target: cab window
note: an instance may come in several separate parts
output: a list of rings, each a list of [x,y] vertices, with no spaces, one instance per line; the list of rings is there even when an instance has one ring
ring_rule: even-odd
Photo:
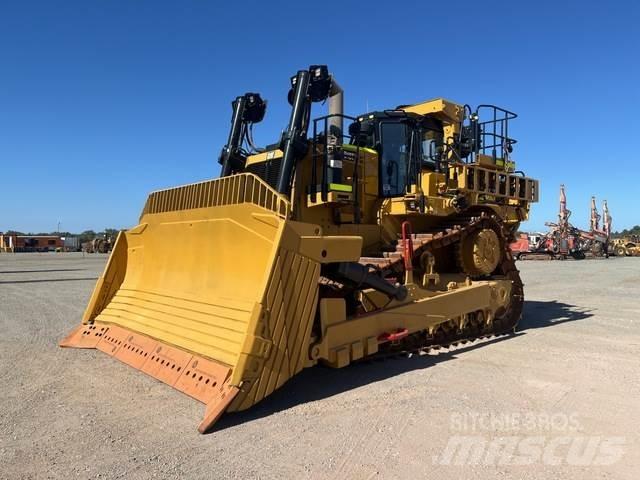
[[[439,170],[441,167],[443,153],[444,135],[441,125],[438,125],[435,121],[431,120],[431,124],[428,125],[424,125],[420,133],[421,137],[421,151],[422,167],[431,170]]]
[[[426,130],[422,132],[421,150],[422,162],[422,166],[430,170],[435,170],[438,156],[439,138],[438,132],[431,130]]]
[[[406,189],[409,157],[408,138],[408,128],[404,123],[390,122],[383,122],[380,127],[381,137],[381,145],[380,179],[381,195],[385,197],[404,196]]]

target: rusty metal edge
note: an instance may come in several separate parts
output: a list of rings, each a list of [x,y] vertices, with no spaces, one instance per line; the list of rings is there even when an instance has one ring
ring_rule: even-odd
[[[143,369],[147,361],[151,362],[151,356],[138,368],[134,368],[188,395],[206,405],[205,414],[198,427],[199,433],[205,433],[210,430],[239,392],[239,387],[230,384],[231,368],[207,358],[184,351],[189,355],[187,365],[182,366],[183,376],[188,365],[195,360],[219,365],[219,370],[227,369],[218,391],[206,401],[199,398],[192,392],[186,391],[176,387],[182,375],[172,384]],[[156,340],[148,336],[120,327],[97,322],[92,324],[82,324],[72,329],[70,333],[59,342],[59,346],[63,348],[98,349],[128,365],[133,366],[116,355],[124,348],[124,344],[114,349],[111,353],[97,346],[102,342],[107,342],[108,332],[116,332],[120,338],[123,334],[127,337],[138,336],[152,341],[155,349],[158,345],[168,349],[180,350],[175,347]],[[94,335],[94,331],[100,331]]]

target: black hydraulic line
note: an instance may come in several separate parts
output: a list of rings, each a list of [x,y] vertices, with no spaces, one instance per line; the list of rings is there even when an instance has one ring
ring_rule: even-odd
[[[276,188],[278,192],[288,195],[290,194],[292,176],[300,144],[301,136],[306,138],[306,129],[304,124],[311,101],[308,94],[310,72],[306,70],[301,70],[297,72],[295,83],[295,87],[292,100],[292,111],[288,127],[283,136],[283,154],[280,172]]]
[[[233,157],[236,156],[242,140],[243,120],[243,113],[245,108],[246,102],[245,96],[239,96],[232,102],[233,111],[231,123],[231,127],[227,143],[223,148],[220,157],[219,162],[222,165],[220,177],[224,177],[228,176],[232,173],[233,167]]]
[[[266,109],[266,102],[256,93],[247,93],[242,96],[238,96],[232,103],[232,108],[233,112],[231,122],[231,127],[227,143],[223,148],[219,157],[219,162],[222,166],[221,171],[221,177],[225,177],[244,169],[247,154],[242,148],[243,139],[247,136],[251,126],[255,123],[260,122],[264,117]]]
[[[331,269],[328,273],[329,277],[335,276],[341,280],[346,280],[351,283],[357,288],[362,286],[372,288],[398,300],[404,300],[407,296],[408,292],[405,286],[401,285],[396,286],[391,284],[387,280],[376,274],[371,272],[368,267],[356,262],[341,262],[331,265]]]
[[[312,102],[324,101],[332,95],[342,95],[342,90],[338,88],[332,90],[332,80],[326,65],[311,65],[308,70],[301,70],[291,79],[292,87],[288,96],[289,102],[292,106],[291,116],[287,129],[282,136],[281,147],[283,154],[276,190],[281,194],[289,195],[294,172],[297,161],[307,153],[309,146],[307,135],[310,124]]]

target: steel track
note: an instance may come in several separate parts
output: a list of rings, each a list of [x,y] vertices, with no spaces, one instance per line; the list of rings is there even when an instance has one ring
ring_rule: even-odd
[[[513,333],[521,317],[524,303],[523,284],[507,241],[508,235],[498,218],[485,212],[477,216],[455,216],[437,229],[428,233],[415,235],[413,261],[414,265],[418,265],[423,254],[427,252],[435,256],[446,254],[441,249],[451,245],[458,245],[467,236],[481,229],[490,228],[497,232],[503,253],[501,261],[495,272],[490,276],[480,277],[484,280],[499,279],[512,281],[511,297],[507,308],[497,312],[495,318],[488,324],[482,319],[472,317],[462,330],[444,328],[449,322],[441,323],[431,337],[426,331],[415,333],[399,341],[383,345],[380,352],[363,360],[370,360],[403,354],[419,353],[426,350],[451,347],[459,344]],[[405,272],[404,259],[398,254],[378,259],[363,257],[361,263],[375,266],[384,277],[392,277],[403,278]],[[402,247],[398,245],[398,252]],[[372,260],[377,260],[374,264]]]

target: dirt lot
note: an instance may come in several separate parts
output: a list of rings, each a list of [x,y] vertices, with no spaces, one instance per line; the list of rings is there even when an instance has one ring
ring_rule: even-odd
[[[640,478],[640,258],[555,262],[520,262],[527,298],[525,317],[518,335],[472,344],[431,355],[355,365],[338,371],[321,368],[307,370],[277,393],[248,412],[224,416],[213,433],[202,436],[195,431],[204,406],[101,353],[57,348],[57,341],[77,323],[106,257],[53,254],[0,254],[0,478],[452,478]]]

